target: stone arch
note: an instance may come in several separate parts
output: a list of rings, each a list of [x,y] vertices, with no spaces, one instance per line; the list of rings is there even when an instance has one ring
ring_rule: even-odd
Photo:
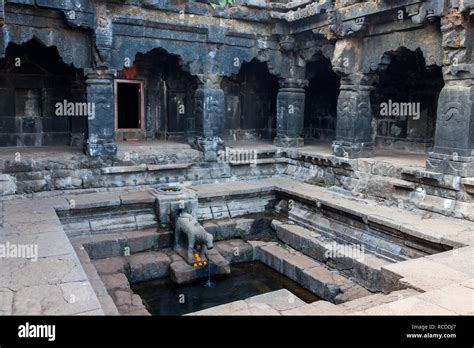
[[[114,45],[111,65],[113,69],[121,70],[126,66],[126,62],[134,61],[139,53],[144,55],[155,50],[160,50],[177,58],[182,69],[192,75],[198,75],[203,73],[202,64],[206,59],[207,49],[205,44],[193,42],[185,42],[187,43],[173,41],[163,40],[162,41],[147,39],[142,39],[135,42],[135,38],[127,37],[125,39],[121,37],[114,37]],[[157,46],[157,41],[160,43]]]
[[[278,77],[282,77],[283,73],[282,65],[283,61],[283,54],[279,51],[266,48],[255,48],[257,47],[247,48],[224,45],[219,48],[218,65],[219,63],[219,74],[226,77],[238,74],[243,64],[248,63],[255,60],[266,64],[268,69],[271,74]]]
[[[442,47],[442,36],[439,26],[431,25],[417,30],[398,32],[362,39],[358,44],[362,53],[358,53],[355,59],[359,61],[358,65],[361,73],[368,74],[376,72],[389,63],[391,53],[397,52],[401,50],[420,51],[425,59],[426,66],[442,66],[444,54]],[[420,36],[423,36],[423,40],[420,40]]]
[[[381,61],[375,71],[379,75],[374,84],[375,88],[371,95],[371,100],[373,116],[373,137],[374,143],[377,147],[387,148],[409,152],[417,152],[424,153],[431,149],[434,139],[437,110],[437,102],[440,92],[444,85],[442,70],[435,61],[427,62],[421,49],[411,50],[405,47],[401,47],[396,50],[385,52],[382,56]]]
[[[72,65],[76,68],[81,69],[92,67],[91,52],[91,43],[89,35],[85,31],[68,29],[58,30],[42,30],[31,27],[17,26],[10,26],[3,29],[8,35],[4,34],[4,38],[9,40],[4,43],[5,51],[0,51],[0,58],[3,58],[6,53],[6,47],[11,43],[21,45],[33,41],[40,43],[43,47],[55,47],[63,62],[68,65]]]
[[[222,79],[221,87],[224,91],[226,102],[225,113],[224,132],[223,137],[233,140],[264,139],[272,139],[276,133],[276,99],[279,86],[277,77],[271,74],[266,63],[262,62],[255,58],[249,62],[244,63],[236,74]]]
[[[198,84],[198,78],[189,73],[189,66],[185,65],[181,56],[172,54],[161,48],[155,48],[144,53],[137,52],[132,65],[117,72],[117,79],[124,80],[141,81],[143,86],[144,122],[144,135],[148,138],[153,138],[183,140],[193,132],[194,126],[194,97]],[[119,132],[118,139],[126,140],[127,132]]]
[[[55,47],[48,47],[39,40],[34,38],[20,45],[10,42],[5,51],[5,58],[0,60],[0,123],[0,146],[83,146],[87,129],[87,117],[92,115],[82,114],[86,91],[82,70],[64,62],[60,55],[60,51]],[[77,103],[81,104],[81,108],[76,108]],[[58,109],[58,103],[63,106]]]

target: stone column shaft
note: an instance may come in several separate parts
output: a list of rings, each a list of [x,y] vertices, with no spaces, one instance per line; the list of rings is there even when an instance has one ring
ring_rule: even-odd
[[[86,82],[87,102],[92,104],[95,109],[95,114],[88,119],[88,138],[86,144],[86,153],[91,156],[106,156],[116,154],[117,148],[114,140],[115,130],[115,105],[113,79],[115,71],[103,69],[86,69],[87,77]]]
[[[225,99],[224,92],[220,87],[220,77],[216,75],[204,77],[204,83],[195,91],[195,131],[196,137],[195,142],[198,148],[203,151],[205,160],[210,162],[217,161],[217,151],[223,147],[223,143],[220,137],[224,127]]]
[[[458,75],[445,77],[446,83],[439,96],[438,103],[437,117],[434,147],[427,160],[426,166],[428,170],[464,177],[470,177],[474,176],[474,65],[471,72]]]
[[[303,87],[307,82],[306,80],[294,81],[288,79],[281,82],[281,87],[278,92],[277,99],[277,134],[274,140],[275,146],[296,148],[304,146],[304,140],[301,136],[303,132],[304,126],[305,96],[305,91]]]
[[[337,105],[337,115],[336,138],[333,143],[332,148],[335,155],[342,157],[350,158],[371,157],[373,154],[372,131],[372,112],[370,100],[370,94],[373,89],[372,85],[363,85],[359,83],[353,84],[350,79],[341,79],[341,89]]]

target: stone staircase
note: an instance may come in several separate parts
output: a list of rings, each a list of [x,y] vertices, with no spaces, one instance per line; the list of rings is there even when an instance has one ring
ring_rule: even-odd
[[[254,254],[256,259],[262,262],[284,275],[293,280],[323,299],[335,303],[341,303],[372,294],[363,287],[313,259],[304,255],[289,247],[280,245],[274,242],[261,242],[254,245]]]
[[[281,312],[282,315],[340,315],[355,314],[374,307],[397,301],[420,294],[413,289],[405,289],[403,290],[395,291],[387,295],[379,293],[360,298],[337,305],[327,301],[319,301],[296,308]]]
[[[382,284],[381,267],[394,262],[386,259],[366,252],[337,242],[323,239],[320,235],[306,228],[293,224],[284,224],[274,220],[273,226],[276,230],[278,238],[286,244],[317,261],[330,267],[336,269],[342,274],[348,277],[371,291],[382,291]]]

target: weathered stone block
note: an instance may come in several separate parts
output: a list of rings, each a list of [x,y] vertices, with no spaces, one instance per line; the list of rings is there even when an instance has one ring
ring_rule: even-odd
[[[129,258],[130,272],[130,281],[133,283],[147,281],[161,278],[165,277],[169,275],[169,268],[171,261],[167,255],[163,253],[159,252],[146,252],[133,255]]]
[[[176,261],[171,264],[170,269],[170,276],[172,281],[178,284],[182,284],[189,283],[200,278],[204,278],[208,276],[208,268],[200,266],[196,267],[191,266],[181,258],[181,260]],[[209,262],[208,267],[212,268],[211,269],[211,275],[215,275],[230,274],[230,269],[229,262],[223,257],[214,249],[211,250],[208,250],[207,255]]]
[[[102,279],[105,287],[106,287],[109,292],[112,292],[118,289],[129,289],[130,285],[128,280],[126,276],[122,273],[114,273],[116,274],[105,275],[101,276]]]
[[[264,263],[282,274],[283,260],[290,254],[286,250],[276,245],[267,245],[260,248],[260,261]]]
[[[253,250],[252,246],[245,242],[239,239],[230,240],[221,242],[216,242],[214,246],[215,248],[230,264],[246,262],[249,262],[253,260]]]
[[[16,191],[16,183],[14,177],[10,175],[4,174],[0,174],[0,196],[14,194]]]
[[[84,246],[87,251],[89,255],[90,259],[97,259],[115,256],[119,256],[123,255],[123,251],[120,245],[118,240],[104,240],[102,241],[98,241],[91,243],[84,244]]]
[[[118,256],[120,257],[112,257],[103,259],[95,260],[94,259],[93,264],[96,269],[98,273],[103,274],[124,273],[125,269],[124,267],[126,262],[124,257]]]
[[[333,302],[338,294],[341,293],[341,289],[334,279],[334,274],[328,270],[321,266],[319,266],[304,270],[301,274],[301,285],[323,299],[328,301]]]

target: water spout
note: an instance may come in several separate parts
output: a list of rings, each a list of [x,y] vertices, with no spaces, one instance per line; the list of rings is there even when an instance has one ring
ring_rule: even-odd
[[[208,279],[205,285],[206,288],[211,288],[213,285],[211,281],[211,264],[209,261],[208,266]]]

